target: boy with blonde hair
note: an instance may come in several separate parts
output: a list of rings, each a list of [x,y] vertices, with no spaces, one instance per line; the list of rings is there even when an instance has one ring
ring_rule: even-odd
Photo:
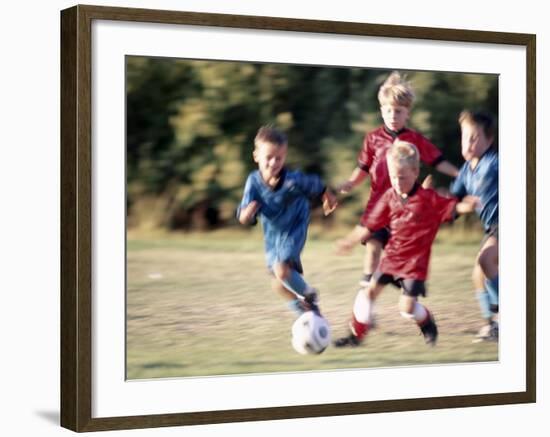
[[[330,214],[337,206],[336,198],[317,175],[307,175],[297,171],[290,171],[285,166],[288,147],[288,140],[284,133],[270,126],[264,126],[259,129],[254,142],[253,160],[258,164],[258,169],[250,174],[247,179],[242,200],[237,212],[237,218],[241,224],[256,224],[258,215],[261,220],[264,234],[266,261],[268,268],[273,276],[272,288],[289,300],[289,307],[299,314],[309,310],[319,312],[317,291],[306,283],[303,277],[303,270],[300,256],[306,240],[310,216],[310,199],[322,198],[325,215]]]
[[[356,167],[348,179],[336,189],[342,193],[347,193],[370,176],[370,195],[363,214],[363,221],[371,214],[376,203],[391,186],[386,161],[386,153],[393,143],[398,140],[414,144],[418,150],[419,160],[433,167],[440,172],[455,178],[458,173],[458,169],[443,158],[441,151],[420,133],[406,127],[414,101],[415,95],[411,85],[397,72],[392,72],[380,88],[378,95],[381,114],[384,122],[382,126],[365,135],[362,148],[358,155]],[[378,265],[382,251],[388,240],[389,234],[387,229],[383,228],[371,234],[364,243],[366,247],[363,265],[363,275],[360,286],[367,286]]]
[[[435,345],[438,335],[438,330],[433,316],[429,310],[418,301],[419,296],[426,296],[425,283],[427,276],[432,244],[441,223],[453,220],[456,214],[472,211],[472,199],[465,197],[460,204],[455,198],[443,197],[431,189],[425,189],[418,182],[420,153],[414,144],[398,140],[386,151],[387,168],[391,187],[382,194],[368,215],[363,215],[360,224],[342,240],[338,241],[338,254],[348,254],[353,247],[382,229],[389,229],[389,238],[380,262],[367,286],[359,290],[354,303],[349,335],[335,341],[335,347],[358,346],[367,334],[372,323],[372,306],[386,284],[392,284],[401,289],[402,294],[399,300],[399,309],[402,316],[416,322],[424,336],[426,344]]]

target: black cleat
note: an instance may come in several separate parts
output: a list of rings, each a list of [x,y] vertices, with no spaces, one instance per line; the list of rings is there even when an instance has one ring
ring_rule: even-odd
[[[317,289],[313,288],[312,288],[309,293],[305,296],[303,301],[306,311],[310,310],[317,314],[317,315],[321,315],[319,305],[318,293]]]
[[[358,337],[351,333],[348,336],[344,337],[342,337],[334,341],[334,346],[338,348],[345,347],[356,347],[360,345],[361,345],[361,341]]]
[[[430,346],[435,346],[437,341],[438,335],[438,329],[434,319],[430,313],[428,320],[426,324],[420,327],[425,340],[426,344]]]

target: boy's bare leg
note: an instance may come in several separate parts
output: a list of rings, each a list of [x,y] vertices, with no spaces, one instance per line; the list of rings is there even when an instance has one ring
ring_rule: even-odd
[[[486,278],[489,279],[496,277],[498,274],[498,240],[494,236],[490,236],[480,250],[478,257],[478,262]]]
[[[485,277],[482,270],[480,265],[476,262],[473,269],[472,274],[472,279],[474,286],[476,290],[482,290],[484,287],[484,283]]]
[[[359,284],[362,288],[368,286],[372,276],[378,267],[383,249],[381,242],[373,238],[367,241],[365,245],[365,253],[363,263],[363,277]],[[374,301],[370,308],[371,312],[370,329],[376,329],[376,324],[374,312]]]
[[[491,311],[498,314],[499,290],[499,272],[498,265],[499,261],[498,256],[498,239],[493,235],[486,240],[479,253],[478,258],[478,262],[485,276],[485,288],[489,294],[491,306]]]
[[[372,275],[376,270],[379,264],[380,259],[382,251],[382,243],[375,239],[369,239],[365,245],[365,253],[363,267],[363,271],[364,275]]]
[[[400,313],[405,314],[413,315],[414,309],[417,302],[417,298],[415,297],[410,296],[406,295],[401,295],[399,301],[398,305]]]
[[[363,291],[367,296],[373,302],[378,298],[385,286],[381,284],[377,283],[373,283],[375,284],[370,285],[367,289]]]
[[[296,295],[292,292],[287,289],[277,278],[272,278],[271,281],[271,287],[273,291],[280,295],[284,298],[289,301],[296,299]]]
[[[287,302],[289,307],[296,315],[300,315],[308,309],[302,300],[293,292],[289,290],[276,278],[272,278],[271,282],[271,286],[272,290],[284,298]]]
[[[486,293],[485,297],[488,301],[483,303],[488,305],[488,318],[486,326],[483,327],[478,336],[482,340],[498,340],[498,334],[499,285],[498,252],[498,239],[493,235],[488,238],[483,245],[478,255],[477,262],[478,270],[482,272],[478,274],[476,281],[476,286],[478,281],[483,281],[483,288]]]
[[[318,294],[317,290],[309,286],[304,280],[301,274],[293,268],[288,263],[282,262],[278,262],[273,265],[273,273],[278,284],[272,284],[272,288],[277,292],[290,301],[289,305],[296,313],[300,314],[309,309],[319,312],[318,303]]]
[[[476,297],[479,303],[480,311],[485,323],[481,328],[476,336],[480,340],[491,340],[496,339],[494,328],[496,323],[493,319],[494,315],[491,310],[490,298],[485,286],[485,276],[481,268],[480,264],[476,261],[472,274],[472,278],[475,289]]]

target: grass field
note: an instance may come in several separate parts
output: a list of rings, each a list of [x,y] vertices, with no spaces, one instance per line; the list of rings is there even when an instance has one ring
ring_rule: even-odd
[[[330,347],[319,356],[300,356],[291,348],[290,329],[295,317],[282,298],[271,291],[264,263],[262,239],[257,229],[248,233],[228,234],[196,234],[174,238],[128,238],[127,267],[128,280],[127,299],[127,379],[302,371],[327,369],[365,368],[446,363],[492,361],[498,360],[498,343],[471,343],[480,325],[479,312],[470,281],[472,265],[479,243],[471,239],[469,243],[437,242],[433,249],[426,304],[434,313],[440,329],[439,343],[435,348],[426,347],[416,325],[402,318],[397,310],[398,290],[390,286],[386,287],[376,306],[378,327],[370,333],[365,344],[359,348],[342,350]],[[333,240],[312,238],[306,244],[303,260],[307,281],[320,290],[322,312],[331,325],[333,338],[345,333],[361,271],[363,248],[358,248],[351,257],[334,256]]]

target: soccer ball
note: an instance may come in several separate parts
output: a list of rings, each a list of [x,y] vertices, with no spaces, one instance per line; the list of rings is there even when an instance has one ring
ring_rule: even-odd
[[[326,319],[312,311],[307,311],[302,314],[294,323],[292,327],[292,346],[297,352],[304,355],[309,354],[319,354],[323,352],[330,343],[330,327]]]

